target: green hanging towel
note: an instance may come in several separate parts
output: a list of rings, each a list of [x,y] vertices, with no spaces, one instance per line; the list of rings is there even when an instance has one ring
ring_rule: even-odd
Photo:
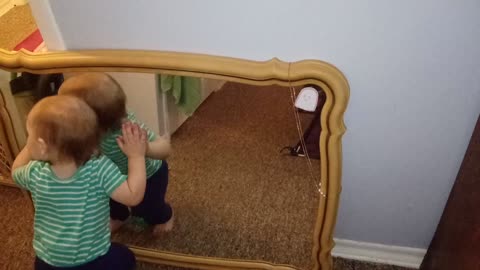
[[[158,75],[159,89],[164,93],[170,92],[173,96],[175,100],[175,103],[186,115],[191,116],[201,103],[201,80],[197,78],[181,76],[165,75]]]

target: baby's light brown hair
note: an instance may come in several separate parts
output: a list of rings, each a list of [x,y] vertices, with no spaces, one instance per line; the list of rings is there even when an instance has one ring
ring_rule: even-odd
[[[30,112],[28,118],[29,123],[35,132],[36,136],[43,139],[49,147],[54,147],[58,152],[60,158],[70,158],[74,160],[76,164],[80,166],[90,159],[95,152],[99,143],[97,118],[95,113],[85,102],[78,98],[71,96],[51,96],[43,99],[36,103]]]
[[[61,86],[59,90],[59,95],[72,95],[82,99],[94,110],[97,116],[99,125],[101,132],[105,132],[114,129],[120,128],[121,126],[122,119],[126,117],[126,96],[119,83],[108,74],[98,72],[100,73],[83,73],[72,77],[66,80]]]

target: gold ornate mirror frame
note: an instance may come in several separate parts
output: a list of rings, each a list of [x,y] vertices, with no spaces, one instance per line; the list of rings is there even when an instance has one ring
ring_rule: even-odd
[[[321,176],[319,180],[326,197],[320,196],[313,240],[312,258],[314,262],[314,269],[330,270],[333,266],[331,251],[334,245],[333,234],[337,216],[341,186],[342,160],[342,149],[341,138],[345,131],[343,116],[349,97],[349,85],[343,74],[331,64],[315,60],[307,60],[291,63],[283,62],[276,58],[263,62],[216,56],[173,52],[151,51],[117,50],[73,51],[52,52],[36,54],[25,51],[15,52],[0,50],[0,68],[10,71],[39,73],[91,71],[105,71],[159,73],[200,77],[246,83],[254,85],[266,85],[275,84],[285,86],[303,86],[311,83],[318,86],[326,93],[326,101],[321,114],[321,122],[322,130],[320,138],[321,158]],[[274,264],[268,262],[239,260],[203,257],[154,250],[131,246],[139,261],[185,267],[205,269],[296,269],[291,266]]]

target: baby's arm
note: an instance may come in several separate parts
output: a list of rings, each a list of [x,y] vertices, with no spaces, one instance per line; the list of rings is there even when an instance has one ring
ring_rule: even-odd
[[[166,136],[162,136],[160,137],[156,137],[154,141],[148,142],[146,156],[153,159],[161,160],[167,158],[171,151],[171,149],[170,138]]]
[[[16,169],[25,165],[28,164],[29,161],[31,161],[31,158],[30,153],[27,147],[25,146],[17,156],[14,161],[12,165],[11,172],[12,170],[12,177],[15,170]]]
[[[22,192],[25,189],[31,191],[30,183],[32,180],[32,176],[33,172],[37,170],[41,166],[41,162],[37,162],[32,160],[31,154],[28,147],[26,145],[17,156],[14,161],[11,167],[11,176],[13,180],[18,186],[22,188]]]
[[[145,164],[146,142],[146,132],[140,129],[137,125],[130,123],[125,123],[122,127],[122,132],[123,136],[117,139],[118,145],[128,158],[128,177],[126,181],[122,183],[119,187],[115,189],[111,195],[111,199],[128,206],[134,206],[139,204],[143,199],[146,183],[146,169]]]

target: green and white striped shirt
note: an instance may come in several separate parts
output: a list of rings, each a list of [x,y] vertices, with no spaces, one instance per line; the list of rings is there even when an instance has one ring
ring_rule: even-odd
[[[116,138],[122,135],[122,129],[118,129],[113,131],[112,131],[103,136],[100,146],[102,153],[112,160],[119,168],[122,173],[126,175],[128,174],[128,160],[127,156],[123,153],[117,143]],[[146,158],[146,175],[149,179],[153,174],[157,172],[161,166],[162,161],[148,158]],[[139,121],[132,112],[127,112],[127,119],[132,122],[137,124],[143,129],[147,131],[147,136],[149,141],[155,140],[156,136],[154,132],[147,128],[145,124]]]
[[[86,263],[106,254],[110,247],[109,209],[109,200],[111,193],[125,181],[127,177],[121,173],[115,164],[105,156],[93,157],[77,170],[75,174],[68,179],[58,179],[47,162],[33,161],[22,167],[15,170],[13,176],[14,181],[20,186],[30,191],[35,206],[33,247],[37,256],[48,264],[59,267],[71,267]]]

